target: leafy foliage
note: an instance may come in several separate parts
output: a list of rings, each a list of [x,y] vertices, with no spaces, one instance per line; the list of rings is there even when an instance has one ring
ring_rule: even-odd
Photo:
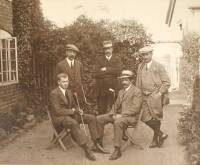
[[[23,88],[29,88],[32,83],[30,82],[33,82],[32,75],[32,71],[30,66],[32,63],[31,43],[31,33],[32,23],[30,18],[31,8],[31,0],[21,1],[23,0],[14,0],[13,2],[12,0],[13,10],[13,23],[14,35],[17,37],[18,41],[18,60],[19,76],[19,80],[22,84]],[[29,82],[26,81],[29,80]]]
[[[140,59],[138,55],[138,50],[142,47],[151,43],[152,43],[151,39],[151,35],[146,33],[145,29],[142,24],[138,24],[137,22],[138,21],[125,19],[121,21],[105,21],[105,25],[110,32],[114,35],[116,43],[114,45],[114,53],[121,58],[122,61],[124,65],[124,69],[128,69],[132,70],[134,74],[134,78],[136,79],[136,73],[138,65],[140,61]]]
[[[200,115],[200,101],[199,103],[200,97],[200,78],[198,74],[198,69],[199,65],[198,61],[199,55],[199,47],[198,43],[196,39],[197,38],[197,34],[193,33],[186,35],[183,41],[183,52],[184,54],[181,63],[182,61],[182,71],[184,71],[180,74],[182,75],[181,79],[189,97],[189,103],[192,103],[192,106],[186,106],[184,112],[181,113],[181,117],[179,120],[178,126],[179,134],[179,139],[180,143],[186,146],[187,154],[189,161],[192,165],[199,165],[200,163],[200,121],[199,123]]]
[[[123,22],[114,22],[102,20],[98,22],[96,22],[82,15],[82,16],[78,17],[76,21],[72,25],[66,26],[63,30],[67,38],[67,43],[72,43],[76,45],[80,48],[81,52],[78,58],[83,63],[84,69],[84,78],[83,80],[87,96],[87,97],[92,98],[92,94],[95,82],[93,75],[93,70],[95,62],[96,57],[103,55],[102,42],[104,40],[113,40],[114,48],[114,55],[121,58],[124,65],[124,68],[128,68],[133,70],[136,76],[137,64],[136,57],[134,53],[138,51],[139,48],[147,44],[150,40],[150,36],[147,35],[143,27],[132,20],[127,20]],[[130,38],[126,38],[128,33]],[[136,35],[138,38],[133,39]]]
[[[44,19],[40,8],[40,4],[39,0],[32,1],[30,0],[13,0],[13,12],[14,34],[18,39],[19,64],[20,82],[27,93],[27,98],[29,101],[36,100],[34,104],[43,100],[48,99],[48,94],[54,83],[53,74],[56,63],[65,58],[65,44],[70,43],[74,44],[82,51],[77,58],[83,63],[84,69],[84,74],[83,81],[87,97],[92,98],[92,92],[94,87],[95,81],[93,74],[95,60],[97,56],[103,55],[102,42],[104,40],[112,40],[114,44],[114,54],[122,59],[125,68],[132,69],[136,73],[138,60],[136,55],[139,48],[150,42],[150,36],[146,34],[145,30],[142,25],[133,20],[127,20],[116,22],[112,22],[107,20],[95,21],[83,15],[79,16],[72,24],[62,28],[58,28],[48,20]],[[35,106],[33,106],[36,110]]]
[[[198,75],[199,62],[198,63],[199,53],[199,47],[198,43],[197,38],[198,35],[195,33],[189,33],[184,37],[183,42],[182,48],[183,50],[183,57],[181,58],[180,65],[181,68],[180,69],[181,81],[179,82],[183,83],[180,85],[183,86],[187,93],[188,98],[187,98],[189,103],[191,103],[192,100],[193,90],[194,77],[197,75]]]

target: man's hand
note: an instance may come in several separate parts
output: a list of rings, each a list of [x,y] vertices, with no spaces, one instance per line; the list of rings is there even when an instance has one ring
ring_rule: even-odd
[[[116,114],[114,115],[113,116],[114,121],[115,120],[121,118],[123,116],[120,114]]]
[[[82,115],[83,115],[83,110],[81,109],[79,109],[79,114]]]
[[[158,97],[157,98],[161,97],[162,94],[159,92],[155,92],[153,93],[154,97]]]
[[[104,71],[108,70],[107,69],[106,67],[103,67],[99,70]]]
[[[76,115],[77,114],[83,115],[83,110],[81,109],[76,108],[72,108],[72,109]]]
[[[75,115],[76,114],[79,112],[77,108],[72,108],[72,109]]]

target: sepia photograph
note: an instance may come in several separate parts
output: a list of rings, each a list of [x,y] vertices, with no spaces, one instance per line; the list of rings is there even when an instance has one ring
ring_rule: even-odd
[[[134,165],[200,165],[200,0],[64,0],[0,0],[0,165],[27,165],[31,164],[40,165]]]

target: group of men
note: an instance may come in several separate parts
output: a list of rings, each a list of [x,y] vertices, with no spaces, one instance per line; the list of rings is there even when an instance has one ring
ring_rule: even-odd
[[[98,115],[84,114],[83,110],[77,104],[77,102],[83,103],[85,98],[82,83],[82,78],[83,70],[82,64],[75,59],[76,55],[79,53],[79,49],[75,45],[69,44],[66,47],[66,59],[58,63],[56,69],[58,87],[50,93],[50,104],[49,109],[55,126],[64,126],[65,129],[70,129],[72,137],[83,149],[87,158],[90,160],[97,160],[93,152],[98,152],[106,154],[110,153],[103,147],[104,126],[109,123],[113,123],[114,133],[114,150],[108,160],[117,160],[121,155],[121,149],[123,139],[126,139],[124,133],[128,126],[136,126],[141,110],[142,114],[141,120],[153,130],[154,134],[152,142],[149,147],[152,148],[157,147],[161,147],[168,135],[162,132],[160,128],[163,115],[163,107],[165,103],[165,98],[170,86],[170,80],[163,66],[152,59],[153,49],[150,45],[139,50],[142,57],[143,61],[138,67],[136,86],[133,82],[133,72],[130,70],[122,70],[122,64],[121,60],[113,55],[112,41],[104,41],[103,44],[105,55],[97,58],[95,67],[96,89],[96,95],[98,110]],[[83,121],[88,126],[94,146],[90,149],[87,144],[88,138],[80,128],[80,123]],[[122,89],[118,91],[119,87],[118,82],[120,81],[122,85]],[[73,94],[78,95],[78,99],[74,99]]]

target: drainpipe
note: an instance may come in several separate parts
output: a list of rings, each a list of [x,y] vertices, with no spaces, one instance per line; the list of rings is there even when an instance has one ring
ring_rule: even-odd
[[[199,55],[198,62],[199,65],[198,76],[200,76],[200,35],[197,39],[198,43],[198,47],[199,45],[198,49],[199,51],[198,50]]]

